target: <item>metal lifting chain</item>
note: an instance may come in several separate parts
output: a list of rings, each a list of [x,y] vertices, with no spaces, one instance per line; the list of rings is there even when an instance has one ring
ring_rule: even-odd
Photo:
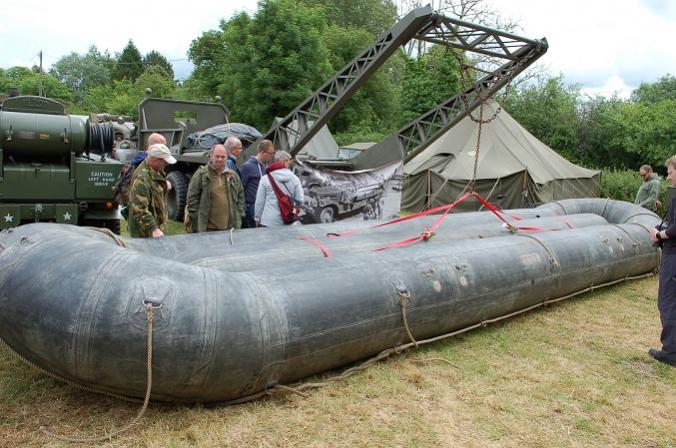
[[[472,178],[471,177],[469,188],[470,194],[475,192],[477,172],[479,160],[479,155],[481,138],[481,134],[483,122],[484,102],[482,101],[479,107],[479,117],[477,133],[477,140],[476,144],[474,162]],[[469,116],[473,118],[470,113]]]
[[[41,426],[39,429],[45,434],[63,442],[80,443],[93,443],[107,441],[112,441],[112,439],[120,434],[129,430],[138,424],[147,409],[151,395],[152,385],[152,356],[153,334],[153,315],[154,305],[150,302],[144,302],[146,307],[147,327],[147,381],[145,397],[142,405],[137,414],[130,423],[119,429],[113,431],[109,434],[105,436],[86,438],[73,438],[54,433]],[[162,305],[156,307],[158,308]]]
[[[460,75],[461,87],[460,97],[464,105],[470,119],[474,122],[478,124],[477,135],[477,141],[475,151],[473,173],[468,188],[471,193],[475,192],[477,172],[479,160],[482,126],[495,120],[502,109],[499,105],[494,114],[489,119],[484,119],[484,106],[488,98],[481,95],[481,92],[477,89],[476,94],[479,100],[479,118],[473,117],[467,98],[467,73],[470,68],[475,68],[463,62],[459,54],[452,50],[448,50],[455,58],[460,68]],[[513,76],[512,74],[508,75],[501,75],[497,74],[496,80],[509,77],[508,82],[505,88],[509,89]],[[523,63],[523,59],[517,63],[517,66]],[[511,73],[516,72],[513,69]]]

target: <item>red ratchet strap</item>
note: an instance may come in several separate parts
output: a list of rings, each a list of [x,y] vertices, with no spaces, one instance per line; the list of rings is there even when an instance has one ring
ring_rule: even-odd
[[[472,192],[466,192],[451,204],[448,204],[424,211],[398,218],[366,228],[371,229],[383,227],[394,224],[441,212],[446,212],[451,210],[457,204],[465,200],[470,196],[475,196],[477,199],[494,213],[504,222],[507,222],[499,216],[501,214],[505,214],[502,210],[493,206],[478,195],[478,193]],[[344,237],[359,234],[364,230],[362,229],[353,229],[338,233],[332,232],[326,234],[327,237]],[[513,220],[518,221],[522,219],[522,218],[516,215],[508,215]]]
[[[331,252],[317,240],[311,237],[307,236],[301,236],[297,239],[303,240],[308,242],[319,249],[320,249],[324,256],[328,258],[332,256]]]
[[[517,226],[513,229],[520,231],[532,232],[547,231],[557,231],[562,229],[556,228],[549,228],[537,226]],[[576,228],[570,221],[566,219],[560,220],[567,226],[571,229]]]
[[[511,231],[515,231],[516,227],[503,218],[504,212],[491,204],[479,195],[479,194],[475,192],[471,194],[478,199],[478,201],[485,207],[502,221],[507,227]],[[516,219],[520,221],[520,218]]]
[[[444,213],[437,218],[429,229],[427,229],[418,236],[390,244],[379,248],[373,249],[374,252],[386,250],[392,248],[401,247],[409,245],[419,241],[427,241],[432,238],[445,218],[455,205],[465,200],[470,196],[476,193],[465,193],[458,199],[452,203],[442,207],[445,208]],[[410,215],[405,218],[411,217]],[[390,222],[382,224],[384,225]]]
[[[430,210],[390,221],[373,227],[380,227],[397,222],[401,222],[406,220],[443,210],[444,212],[433,224],[430,228],[425,230],[421,235],[393,243],[389,245],[374,249],[372,251],[381,251],[393,248],[406,246],[421,241],[428,241],[435,233],[445,218],[454,206],[472,196],[476,197],[480,203],[500,219],[509,230],[513,232],[519,229],[529,231],[533,231],[538,227],[521,226],[523,227],[516,227],[503,218],[504,212],[491,204],[484,199],[476,192],[469,192],[464,194],[454,202],[450,204]],[[509,216],[515,220],[522,220],[517,216]]]
[[[416,213],[395,219],[372,226],[367,227],[367,229],[371,229],[378,228],[410,220],[444,211],[449,211],[457,204],[468,198],[472,193],[467,192],[451,204],[448,204],[421,212]],[[327,237],[342,237],[349,236],[361,233],[364,229],[354,229],[338,233],[327,233]]]

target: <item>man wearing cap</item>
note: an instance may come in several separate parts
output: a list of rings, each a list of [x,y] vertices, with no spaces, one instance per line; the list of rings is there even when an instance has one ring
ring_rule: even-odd
[[[187,215],[185,224],[187,232],[197,232],[214,231],[241,228],[242,220],[245,212],[244,203],[244,190],[238,174],[226,166],[228,154],[224,145],[218,143],[210,150],[210,160],[208,164],[199,168],[192,177],[188,188],[186,209]]]
[[[163,144],[153,144],[148,149],[148,155],[135,172],[130,194],[129,213],[129,231],[131,237],[149,237],[156,238],[164,236],[164,228],[168,219],[164,197],[167,187],[167,182],[163,171],[167,165],[176,163],[176,159],[172,155],[168,147]]]

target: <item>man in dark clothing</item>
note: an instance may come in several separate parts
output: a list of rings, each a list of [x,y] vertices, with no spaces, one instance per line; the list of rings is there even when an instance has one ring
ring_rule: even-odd
[[[227,168],[235,172],[241,180],[241,174],[236,162],[242,151],[242,144],[240,139],[234,136],[230,136],[225,140],[224,145],[227,152]]]
[[[650,356],[659,361],[676,367],[676,231],[676,198],[673,198],[669,207],[666,221],[667,227],[663,230],[655,228],[651,230],[650,236],[653,243],[662,243],[662,250],[659,273],[658,300],[658,307],[662,328],[660,338],[662,345],[661,351],[650,347],[648,352]],[[676,188],[676,155],[666,162],[668,173],[667,179],[672,186]]]
[[[245,197],[245,219],[246,227],[252,228],[257,227],[254,218],[256,196],[261,177],[265,174],[266,166],[273,160],[275,152],[273,144],[270,140],[262,140],[258,145],[256,156],[253,156],[240,167],[241,178],[244,189]]]

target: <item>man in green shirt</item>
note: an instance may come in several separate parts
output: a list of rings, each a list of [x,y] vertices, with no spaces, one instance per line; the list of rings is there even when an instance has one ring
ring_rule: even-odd
[[[650,165],[644,165],[639,168],[639,173],[643,181],[643,183],[639,189],[636,196],[635,203],[654,212],[656,212],[660,204],[658,199],[660,190],[660,181],[658,176],[654,173]]]

